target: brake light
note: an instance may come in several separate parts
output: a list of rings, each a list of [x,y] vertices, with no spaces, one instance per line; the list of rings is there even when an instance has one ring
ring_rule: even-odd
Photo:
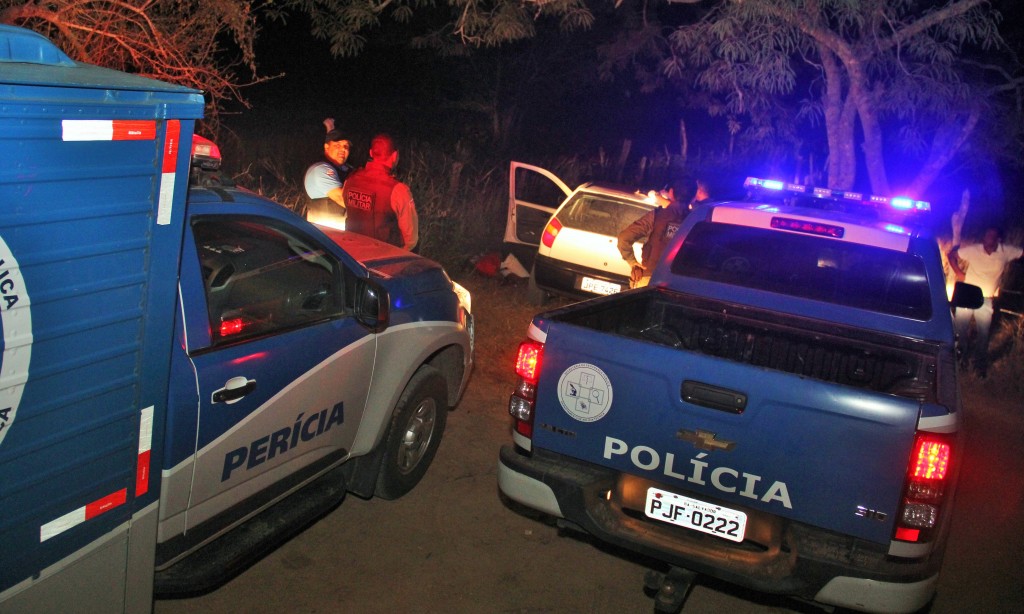
[[[542,237],[542,243],[548,248],[552,247],[554,241],[563,226],[557,219],[552,218],[545,228]]]
[[[527,341],[520,344],[517,355],[515,370],[517,375],[526,380],[532,383],[536,383],[539,373],[540,361],[543,349],[543,345],[534,341]]]
[[[526,438],[532,438],[534,414],[536,398],[536,384],[539,377],[543,351],[543,344],[530,340],[520,344],[517,354],[515,366],[515,372],[520,378],[512,395],[509,400],[508,411],[513,419],[515,432]]]
[[[916,436],[908,468],[907,481],[894,537],[901,541],[919,542],[928,540],[937,526],[946,492],[947,479],[951,476],[951,464],[953,460],[953,442],[949,436],[924,432],[919,432]]]
[[[788,218],[778,217],[773,217],[770,223],[772,228],[781,229],[810,234],[835,238],[843,238],[845,232],[845,228],[841,226]]]
[[[216,170],[220,168],[222,159],[221,153],[218,146],[212,141],[195,133],[192,140],[191,156],[193,166],[207,170]]]
[[[927,480],[945,480],[949,465],[950,447],[948,443],[919,439],[911,472],[911,478]]]

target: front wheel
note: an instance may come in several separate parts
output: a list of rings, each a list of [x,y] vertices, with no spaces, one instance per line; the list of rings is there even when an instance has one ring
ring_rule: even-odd
[[[436,453],[443,435],[448,411],[446,383],[440,372],[431,367],[423,367],[413,377],[400,398],[385,441],[385,452],[375,490],[377,496],[388,500],[400,498],[414,488],[425,474]]]

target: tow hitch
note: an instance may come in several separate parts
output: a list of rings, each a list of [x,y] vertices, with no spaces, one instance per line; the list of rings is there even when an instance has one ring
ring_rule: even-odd
[[[680,612],[697,576],[696,572],[674,566],[665,574],[650,569],[645,575],[644,580],[645,589],[654,594],[655,606],[655,612],[670,614],[676,614]]]

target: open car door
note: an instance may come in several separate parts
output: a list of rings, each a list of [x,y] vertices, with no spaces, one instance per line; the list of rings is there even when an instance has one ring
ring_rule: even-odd
[[[504,251],[513,253],[529,267],[535,253],[545,226],[559,205],[572,193],[572,189],[551,172],[542,168],[523,163],[512,161],[510,165],[508,213],[504,239]]]

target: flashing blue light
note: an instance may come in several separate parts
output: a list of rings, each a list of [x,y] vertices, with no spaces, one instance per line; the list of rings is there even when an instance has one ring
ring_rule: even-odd
[[[762,181],[762,187],[766,189],[777,190],[782,190],[785,188],[785,184],[781,181],[773,180],[766,180],[768,179]]]
[[[908,230],[902,226],[894,224],[885,224],[885,230],[892,233],[901,234],[910,234]]]
[[[905,210],[910,210],[914,209],[914,203],[911,199],[903,197],[895,197],[890,200],[890,206],[896,209]]]

